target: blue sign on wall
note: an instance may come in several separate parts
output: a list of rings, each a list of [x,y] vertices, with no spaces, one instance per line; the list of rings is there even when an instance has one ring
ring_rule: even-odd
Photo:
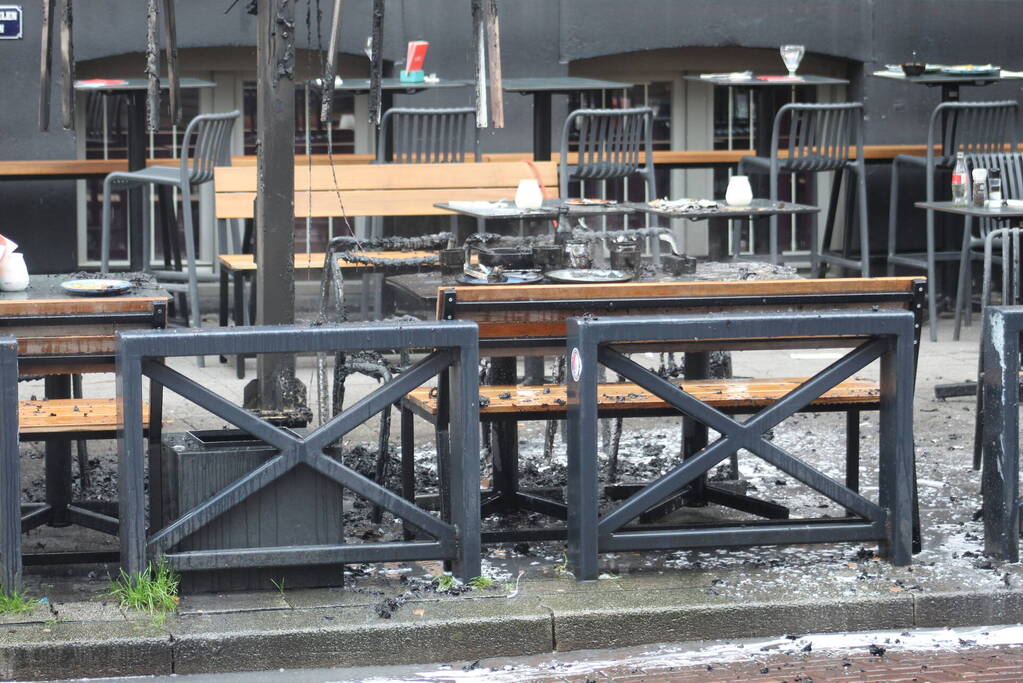
[[[11,5],[0,5],[0,39],[22,39],[22,34],[23,15],[21,6]]]

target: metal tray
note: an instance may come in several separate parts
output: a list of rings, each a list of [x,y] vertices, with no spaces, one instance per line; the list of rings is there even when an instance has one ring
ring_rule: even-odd
[[[554,282],[578,284],[591,283],[611,283],[626,282],[634,278],[634,274],[618,270],[604,269],[562,269],[548,272],[545,277]]]
[[[500,282],[492,282],[469,276],[463,273],[457,276],[456,280],[459,284],[479,286],[494,285],[511,285],[530,284],[537,283],[543,280],[543,274],[538,271],[505,271],[504,275],[506,279]]]

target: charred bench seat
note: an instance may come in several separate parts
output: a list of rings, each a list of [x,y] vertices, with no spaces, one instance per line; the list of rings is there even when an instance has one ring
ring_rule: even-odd
[[[701,401],[727,413],[742,413],[758,410],[769,405],[800,385],[804,378],[780,378],[776,379],[715,379],[673,382],[678,386]],[[537,419],[564,419],[567,409],[567,393],[565,385],[557,384],[538,385],[497,385],[480,387],[481,404],[480,409],[481,420],[512,415],[520,420]],[[677,415],[677,410],[637,384],[622,382],[598,384],[599,409],[603,417],[640,412],[654,417],[660,414]],[[881,395],[877,382],[862,377],[844,381],[810,404],[814,411],[876,410]],[[427,387],[421,387],[407,395],[406,402],[417,414],[435,416],[438,412],[438,395]]]
[[[21,441],[39,441],[54,437],[69,438],[90,438],[94,439],[115,438],[120,427],[116,398],[79,398],[18,401],[19,436]],[[148,426],[150,419],[149,402],[144,402],[142,410],[144,424]]]

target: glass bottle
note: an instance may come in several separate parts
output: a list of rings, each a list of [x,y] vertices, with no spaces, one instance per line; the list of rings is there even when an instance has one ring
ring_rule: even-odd
[[[963,152],[958,152],[956,156],[956,161],[952,176],[952,190],[953,204],[957,206],[966,206],[970,195],[969,188],[969,178],[965,160],[965,156]]]

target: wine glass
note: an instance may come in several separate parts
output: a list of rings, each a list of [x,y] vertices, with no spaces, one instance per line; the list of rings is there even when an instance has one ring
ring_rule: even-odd
[[[784,63],[787,68],[789,73],[789,77],[796,77],[796,72],[805,53],[805,49],[803,45],[782,45],[780,48],[780,53]]]

